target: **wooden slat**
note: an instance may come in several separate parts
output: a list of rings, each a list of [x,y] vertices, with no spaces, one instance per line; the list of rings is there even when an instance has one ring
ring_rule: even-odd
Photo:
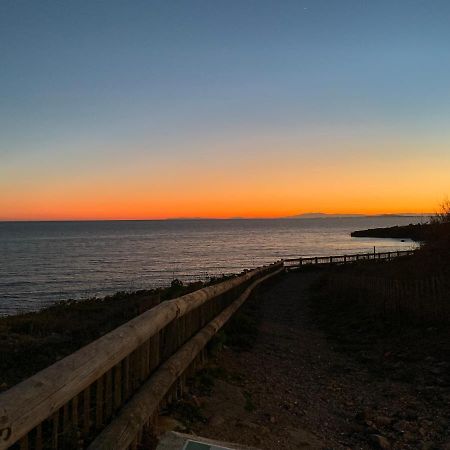
[[[41,424],[40,424],[36,427],[35,434],[35,449],[38,450],[42,450],[43,446],[42,426]]]
[[[86,437],[89,433],[91,426],[91,415],[90,411],[91,395],[91,388],[89,385],[83,392],[83,432]]]
[[[124,359],[123,364],[123,393],[124,401],[128,399],[131,394],[130,381],[130,356],[129,356]]]
[[[72,423],[75,428],[78,428],[78,422],[79,418],[78,413],[78,408],[79,404],[78,397],[77,395],[72,401],[72,414],[71,412],[72,417],[71,419]]]
[[[67,430],[70,426],[69,411],[69,404],[67,403],[63,406],[62,429],[63,433],[67,431]]]
[[[107,420],[112,416],[113,408],[113,395],[112,374],[112,370],[109,370],[106,375],[105,388],[105,415]]]
[[[20,441],[19,445],[20,449],[21,450],[28,450],[29,448],[29,439],[28,435],[25,435]]]
[[[52,437],[51,448],[55,450],[59,449],[58,448],[59,436],[59,411],[57,411],[53,416],[51,421],[52,425]]]
[[[122,403],[122,364],[119,364],[115,366],[114,371],[114,411],[116,411],[121,407]]]
[[[159,364],[160,360],[160,333],[159,333],[151,338],[149,343],[150,347],[149,352],[150,350],[150,364],[149,368],[151,373]],[[188,315],[192,318],[192,312]]]
[[[104,408],[104,377],[102,377],[95,382],[96,390],[95,413],[96,427],[98,429],[102,428],[104,422],[103,418]]]

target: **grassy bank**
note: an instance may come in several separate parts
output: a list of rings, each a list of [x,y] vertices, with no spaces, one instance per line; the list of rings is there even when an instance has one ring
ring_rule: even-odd
[[[170,287],[138,291],[129,293],[121,292],[102,298],[95,298],[79,301],[60,302],[41,311],[0,318],[0,391],[8,388],[75,351],[163,301],[172,299],[225,279],[225,277],[218,279],[213,279],[207,283],[197,282],[184,285],[177,280],[173,281]]]

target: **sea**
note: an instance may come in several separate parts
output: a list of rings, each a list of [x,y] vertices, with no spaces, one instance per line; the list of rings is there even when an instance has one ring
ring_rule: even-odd
[[[415,246],[414,242],[389,239],[350,238],[351,231],[369,228],[418,223],[424,219],[417,217],[381,216],[377,217],[275,219],[189,220],[29,222],[0,222],[0,315],[8,315],[39,310],[59,301],[107,296],[118,291],[131,291],[167,286],[176,278],[184,282],[207,280],[211,277],[235,273],[286,258],[309,256],[352,254],[376,250],[381,251],[409,249]]]

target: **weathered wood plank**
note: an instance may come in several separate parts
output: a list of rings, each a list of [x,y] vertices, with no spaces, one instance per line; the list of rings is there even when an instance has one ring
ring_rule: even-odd
[[[87,387],[84,391],[82,395],[83,395],[83,429],[83,433],[86,437],[89,433],[91,425],[90,404],[91,400],[90,393],[90,387]]]
[[[116,411],[121,407],[122,403],[122,364],[119,364],[115,366],[114,371],[114,411]]]

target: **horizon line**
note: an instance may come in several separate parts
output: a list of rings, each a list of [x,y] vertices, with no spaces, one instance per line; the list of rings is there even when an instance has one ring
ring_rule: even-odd
[[[286,216],[264,217],[241,217],[237,216],[225,217],[176,217],[154,218],[66,218],[44,219],[4,219],[0,218],[0,223],[8,223],[19,222],[23,223],[30,222],[98,222],[137,221],[174,221],[203,220],[263,220],[310,219],[349,218],[380,217],[431,217],[437,213],[425,213],[409,212],[407,213],[373,213],[369,214],[359,213],[303,213]]]

